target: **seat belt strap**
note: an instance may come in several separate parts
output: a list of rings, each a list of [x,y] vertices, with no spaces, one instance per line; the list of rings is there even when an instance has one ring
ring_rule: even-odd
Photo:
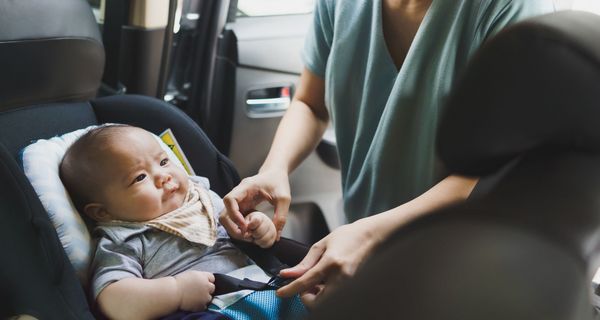
[[[215,288],[214,295],[220,295],[243,290],[252,290],[257,291],[272,290],[276,290],[286,285],[294,279],[282,278],[278,276],[273,277],[266,283],[249,279],[248,278],[240,279],[223,274],[216,273],[214,274],[215,280]]]
[[[228,275],[215,273],[215,290],[214,295],[219,295],[244,290],[253,290],[257,291],[268,290],[275,290],[290,283],[294,279],[282,278],[278,276],[281,270],[290,266],[280,260],[283,260],[294,265],[300,262],[303,257],[307,254],[309,248],[305,245],[290,239],[282,238],[272,247],[265,249],[251,243],[232,239],[235,245],[250,258],[261,268],[273,277],[267,283],[251,280],[246,278],[242,280]]]

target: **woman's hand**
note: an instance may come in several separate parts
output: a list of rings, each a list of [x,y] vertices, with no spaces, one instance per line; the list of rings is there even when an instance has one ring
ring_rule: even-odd
[[[272,170],[260,172],[254,176],[246,178],[228,194],[224,198],[225,209],[220,216],[220,221],[231,236],[237,239],[243,240],[245,235],[248,230],[248,222],[244,217],[255,210],[255,207],[262,202],[267,201],[275,207],[275,214],[273,220],[277,234],[277,239],[279,239],[287,217],[291,199],[288,173],[286,171]]]
[[[281,271],[282,276],[288,278],[299,278],[277,291],[278,295],[288,297],[300,292],[303,300],[309,307],[319,300],[321,296],[342,280],[353,275],[359,266],[378,244],[400,227],[421,216],[433,212],[438,209],[465,199],[468,197],[479,178],[456,176],[449,176],[418,197],[404,204],[386,211],[338,228],[313,246],[305,258],[295,267]]]
[[[341,281],[354,275],[360,265],[382,239],[376,235],[376,226],[372,223],[370,218],[365,218],[350,224],[339,227],[327,236],[313,245],[305,258],[295,267],[282,270],[280,276],[287,278],[298,278],[288,285],[278,290],[277,295],[284,297],[290,297],[299,292],[304,303],[309,307],[319,300],[323,293],[329,291]]]

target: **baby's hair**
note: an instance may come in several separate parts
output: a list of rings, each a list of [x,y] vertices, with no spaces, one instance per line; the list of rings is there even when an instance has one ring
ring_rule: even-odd
[[[72,144],[67,150],[61,161],[59,168],[59,172],[60,178],[70,196],[73,203],[80,213],[84,212],[84,207],[95,200],[94,197],[99,192],[98,185],[100,176],[98,176],[98,164],[101,159],[102,154],[110,144],[108,143],[124,130],[130,129],[136,127],[120,124],[112,124],[98,127],[90,130],[83,135]]]

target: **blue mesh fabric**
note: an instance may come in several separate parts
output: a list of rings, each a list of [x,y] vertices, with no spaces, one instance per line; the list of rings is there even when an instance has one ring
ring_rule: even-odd
[[[225,309],[218,311],[235,320],[273,320],[277,319],[286,320],[298,320],[306,318],[308,312],[297,295],[291,298],[281,298],[277,297],[274,290],[266,290],[264,291],[257,291],[247,296]]]

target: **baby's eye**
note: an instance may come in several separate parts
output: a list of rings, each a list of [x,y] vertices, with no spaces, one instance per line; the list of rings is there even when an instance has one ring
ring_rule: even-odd
[[[168,158],[164,158],[166,159],[162,159],[160,163],[161,166],[164,166],[168,164],[169,160]]]
[[[133,182],[134,183],[140,182],[144,180],[146,178],[146,174],[141,174],[136,177],[135,178]]]

